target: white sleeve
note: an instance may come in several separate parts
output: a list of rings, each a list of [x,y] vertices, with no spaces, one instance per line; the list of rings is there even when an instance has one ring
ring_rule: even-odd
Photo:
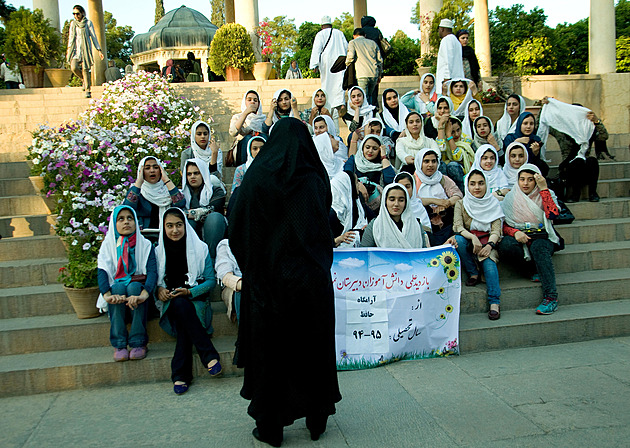
[[[320,54],[321,54],[323,47],[323,43],[321,38],[322,36],[321,32],[316,35],[313,45],[310,61],[310,65],[309,67],[311,70],[317,68],[319,65]]]

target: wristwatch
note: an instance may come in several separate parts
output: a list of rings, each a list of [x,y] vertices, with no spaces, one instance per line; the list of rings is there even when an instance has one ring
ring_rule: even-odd
[[[490,242],[490,241],[486,244],[489,245],[493,248],[491,249],[496,249],[496,244],[494,242]]]

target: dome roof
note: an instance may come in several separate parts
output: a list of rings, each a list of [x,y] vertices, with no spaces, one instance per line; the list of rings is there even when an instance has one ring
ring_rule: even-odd
[[[135,36],[132,41],[133,54],[141,53],[147,51],[163,47],[199,47],[210,46],[213,37],[218,28],[213,24],[201,13],[185,6],[181,6],[180,8],[170,11],[156,24],[146,33],[140,34]]]

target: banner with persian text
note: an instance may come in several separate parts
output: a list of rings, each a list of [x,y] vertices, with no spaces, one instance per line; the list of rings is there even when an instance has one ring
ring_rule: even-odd
[[[456,250],[448,245],[424,249],[383,249],[379,248],[335,249],[332,270],[333,285],[335,294],[337,370],[354,370],[374,367],[398,360],[440,357],[459,353],[458,340],[461,288],[460,265]]]

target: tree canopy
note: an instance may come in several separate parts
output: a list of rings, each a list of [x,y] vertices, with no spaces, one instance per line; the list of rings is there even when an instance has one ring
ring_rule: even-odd
[[[219,28],[226,23],[225,12],[225,0],[211,0],[211,7],[212,11],[211,18],[210,22]]]

